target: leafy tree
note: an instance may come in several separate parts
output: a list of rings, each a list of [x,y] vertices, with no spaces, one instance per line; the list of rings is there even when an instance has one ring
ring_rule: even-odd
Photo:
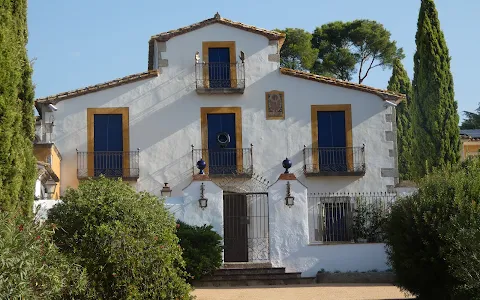
[[[283,67],[298,70],[309,70],[313,65],[317,57],[318,50],[312,48],[311,44],[312,34],[302,29],[296,28],[287,28],[284,30],[275,29],[275,31],[281,32],[286,34],[286,39],[280,51],[280,65]]]
[[[411,170],[412,150],[412,143],[413,137],[409,109],[409,100],[411,96],[411,83],[407,73],[403,65],[400,60],[396,60],[394,63],[392,75],[389,81],[388,90],[405,94],[407,99],[403,100],[397,107],[396,111],[397,135],[398,159],[400,178],[403,179],[411,179],[410,168]]]
[[[85,268],[99,299],[190,299],[190,287],[185,280],[187,276],[181,248],[176,233],[176,225],[174,217],[166,209],[163,202],[156,197],[145,192],[137,193],[130,185],[119,180],[112,180],[102,177],[97,180],[93,179],[81,182],[78,189],[68,189],[62,198],[63,202],[56,205],[49,212],[47,220],[61,228],[55,232],[55,242],[63,253],[78,257],[79,263]]]
[[[454,98],[454,91],[453,78],[450,69],[450,60],[449,51],[440,24],[437,11],[433,0],[422,0],[419,15],[416,37],[417,48],[414,59],[413,100],[410,105],[414,138],[414,144],[413,159],[416,177],[420,177],[426,174],[431,167],[444,167],[450,164],[456,164],[459,160],[459,117],[457,111],[457,104]]]
[[[385,29],[383,25],[371,20],[365,20],[363,19],[350,22],[344,22],[338,21],[326,24],[316,28],[313,34],[312,43],[314,48],[319,50],[318,60],[311,71],[317,74],[331,76],[344,80],[352,80],[353,76],[357,71],[358,65],[358,82],[362,83],[368,75],[372,69],[379,67],[386,68],[392,68],[395,60],[404,58],[403,49],[397,48],[396,41],[390,41],[391,35],[389,31]]]
[[[32,145],[34,130],[33,100],[34,96],[31,78],[32,70],[28,58],[26,47],[28,34],[27,29],[27,0],[12,1],[8,0],[0,0],[0,142],[0,210],[16,211],[20,207],[26,215],[32,212],[34,181],[36,176],[35,161],[33,156]]]
[[[465,111],[463,112],[466,117],[462,122],[460,129],[480,129],[480,103],[479,106],[475,111],[476,112],[471,112]]]
[[[438,169],[421,179],[418,193],[405,198],[397,199],[393,206],[385,227],[387,252],[388,258],[396,277],[396,285],[418,297],[419,299],[458,300],[467,300],[480,299],[480,180],[480,160],[476,158],[471,158],[465,162],[452,168]]]

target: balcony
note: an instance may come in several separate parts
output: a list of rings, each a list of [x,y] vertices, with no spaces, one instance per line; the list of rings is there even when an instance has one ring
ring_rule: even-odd
[[[82,179],[90,177],[96,178],[102,175],[109,178],[121,178],[124,180],[135,180],[139,178],[139,150],[135,151],[124,152],[118,151],[111,151],[105,152],[101,151],[97,152],[77,152],[77,178]]]
[[[196,170],[196,163],[202,158],[206,163],[205,173],[212,177],[222,177],[226,176],[245,177],[251,177],[253,173],[252,147],[248,148],[242,148],[238,149],[232,148],[214,149],[216,150],[204,149],[193,149],[192,145],[192,166],[194,175],[199,170]]]
[[[243,94],[245,89],[245,67],[244,63],[212,63],[200,62],[195,64],[196,88],[197,93],[202,94]]]
[[[361,176],[365,175],[366,168],[365,163],[365,146],[360,147],[336,147],[314,148],[304,148],[303,152],[304,160],[304,172],[307,177],[322,176]]]

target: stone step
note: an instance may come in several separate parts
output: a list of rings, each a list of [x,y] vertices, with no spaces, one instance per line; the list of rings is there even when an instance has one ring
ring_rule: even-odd
[[[247,279],[235,280],[213,281],[203,281],[205,280],[198,281],[194,281],[193,284],[196,287],[228,287],[251,286],[257,286],[280,285],[300,285],[315,284],[315,277],[305,277],[303,278],[299,278],[277,279]]]
[[[285,272],[285,268],[249,268],[247,269],[219,269],[214,272],[214,275],[237,275],[256,274],[284,274]]]
[[[206,276],[200,279],[202,281],[220,281],[243,280],[265,280],[274,279],[276,280],[301,278],[301,273],[282,273],[278,274],[248,274],[226,275],[222,275]]]
[[[226,262],[228,263],[224,263],[221,269],[244,269],[263,268],[272,268],[272,266],[271,262],[260,262],[256,263],[246,262]]]

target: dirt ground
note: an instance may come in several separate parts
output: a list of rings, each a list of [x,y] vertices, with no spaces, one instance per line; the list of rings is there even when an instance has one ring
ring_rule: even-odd
[[[348,300],[352,299],[359,300],[367,300],[380,299],[384,300],[391,299],[414,299],[408,297],[396,287],[389,285],[370,285],[348,284],[316,284],[318,285],[300,286],[262,286],[235,288],[198,288],[192,293],[197,296],[197,300],[290,300],[294,299],[309,300],[319,299],[324,300]]]

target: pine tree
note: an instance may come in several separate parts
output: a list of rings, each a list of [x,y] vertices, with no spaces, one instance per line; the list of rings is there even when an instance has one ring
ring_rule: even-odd
[[[434,167],[444,167],[450,164],[456,164],[459,160],[459,117],[457,111],[457,104],[454,98],[454,92],[453,77],[450,70],[450,60],[449,51],[440,24],[437,11],[433,0],[422,0],[417,27],[416,40],[417,47],[414,60],[413,101],[411,101],[410,112],[412,116],[412,123],[414,140],[413,155],[414,170],[416,177],[421,177]]]
[[[28,34],[27,29],[27,0],[0,0],[0,142],[0,210],[19,210],[28,215],[32,211],[34,182],[36,175],[35,162],[32,149],[32,143],[34,131],[33,100],[34,96],[31,78],[32,70],[28,58],[26,47]]]
[[[411,83],[407,73],[403,65],[398,58],[393,65],[393,72],[388,84],[388,90],[404,94],[406,95],[406,99],[397,106],[396,113],[397,133],[398,161],[400,177],[401,179],[406,180],[411,179],[412,146],[413,133],[412,132],[409,108],[409,101],[411,97]]]

